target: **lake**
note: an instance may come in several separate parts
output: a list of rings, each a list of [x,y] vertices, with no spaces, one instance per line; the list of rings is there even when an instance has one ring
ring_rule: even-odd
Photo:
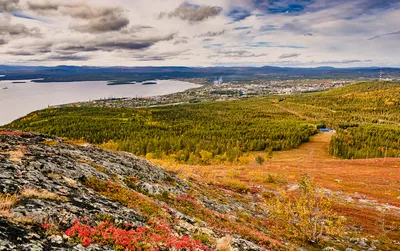
[[[200,85],[187,82],[172,80],[156,80],[157,84],[147,85],[138,84],[126,85],[107,85],[107,81],[62,82],[36,83],[29,80],[16,80],[10,81],[0,81],[0,125],[8,124],[14,120],[26,115],[31,112],[52,106],[77,102],[81,102],[101,99],[129,97],[146,97],[164,95],[183,91],[193,88],[200,87]]]

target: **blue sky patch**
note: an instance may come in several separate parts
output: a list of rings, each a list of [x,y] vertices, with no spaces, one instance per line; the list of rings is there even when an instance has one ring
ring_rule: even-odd
[[[252,15],[252,13],[246,9],[236,8],[237,9],[232,9],[227,15],[232,18],[235,22],[243,20]]]

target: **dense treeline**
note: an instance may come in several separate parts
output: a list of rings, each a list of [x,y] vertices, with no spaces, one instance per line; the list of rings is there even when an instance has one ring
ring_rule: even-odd
[[[399,157],[400,131],[400,83],[378,82],[380,83],[364,83],[352,85],[342,88],[331,90],[327,92],[292,96],[280,103],[281,106],[294,111],[312,120],[320,122],[338,130],[337,135],[333,137],[330,146],[330,153],[335,156],[343,158],[363,158],[386,157]]]
[[[142,156],[147,155],[154,158],[171,157],[180,162],[207,164],[211,162],[236,162],[245,152],[254,151],[264,151],[289,149],[298,147],[302,143],[308,141],[310,136],[316,133],[315,126],[306,121],[271,104],[270,98],[223,102],[205,103],[144,109],[112,108],[71,108],[49,109],[34,113],[13,123],[8,127],[66,137],[73,139],[83,139],[89,142],[97,144],[107,143],[108,146],[113,146],[120,150],[128,151]]]
[[[378,125],[365,125],[367,126],[353,127],[345,130],[339,129],[337,135],[332,137],[330,148],[330,154],[336,156],[343,158],[367,158],[376,157],[380,158],[387,157],[400,157],[400,128],[396,128]]]
[[[169,157],[184,163],[234,162],[239,160],[244,153],[252,151],[266,151],[296,148],[316,132],[315,125],[335,128],[339,132],[332,139],[329,152],[336,157],[348,158],[399,157],[400,119],[400,83],[388,83],[380,82],[357,84],[324,92],[274,98],[257,98],[244,100],[161,107],[145,109],[111,108],[72,108],[50,109],[34,113],[9,125],[12,128],[39,132],[76,139],[83,139],[91,143],[100,144],[106,143],[108,147],[131,152],[135,154],[156,158]]]

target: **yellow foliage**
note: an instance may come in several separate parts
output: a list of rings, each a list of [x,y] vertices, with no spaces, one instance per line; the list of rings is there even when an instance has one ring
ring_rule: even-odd
[[[112,150],[113,151],[117,151],[119,149],[119,145],[118,143],[113,141],[114,140],[110,140],[110,141],[104,143],[98,146],[104,149]]]
[[[296,198],[284,192],[281,193],[281,197],[274,200],[269,206],[272,218],[278,222],[278,227],[291,238],[300,239],[307,242],[316,243],[320,243],[325,237],[330,236],[332,237],[339,236],[343,233],[343,217],[338,217],[333,213],[330,202],[323,193],[319,191],[312,180],[305,174],[299,184],[300,196]]]

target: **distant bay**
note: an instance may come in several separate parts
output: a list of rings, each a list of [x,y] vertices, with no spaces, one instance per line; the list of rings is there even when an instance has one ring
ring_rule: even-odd
[[[165,95],[183,91],[193,88],[200,87],[199,85],[187,82],[172,80],[161,80],[151,81],[158,83],[150,85],[135,84],[129,85],[108,85],[107,81],[62,82],[36,83],[29,80],[20,80],[21,83],[12,83],[16,81],[0,81],[0,125],[5,125],[31,112],[49,107],[50,106],[103,99],[116,98],[126,98],[145,97]]]

